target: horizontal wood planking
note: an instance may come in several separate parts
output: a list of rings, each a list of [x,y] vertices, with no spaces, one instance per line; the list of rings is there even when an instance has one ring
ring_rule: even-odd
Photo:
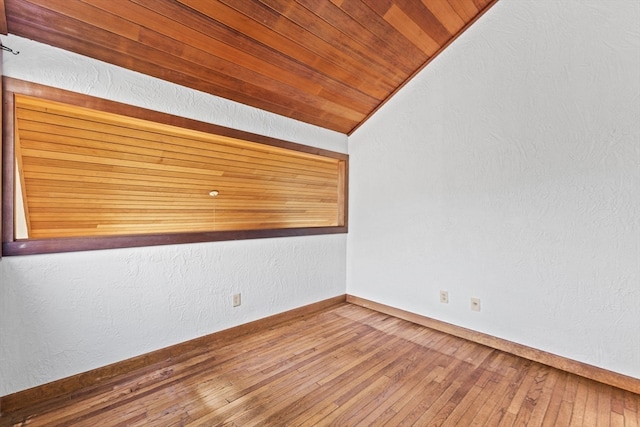
[[[638,379],[590,365],[530,347],[458,326],[389,306],[352,295],[347,295],[347,302],[365,307],[428,327],[443,332],[503,351],[574,374],[635,393],[640,394],[640,379]]]
[[[432,58],[464,30],[471,21],[493,4],[496,0],[425,0],[421,2],[402,0],[337,0],[321,2],[306,0],[295,2],[279,0],[219,0],[206,2],[195,0],[131,0],[118,3],[95,0],[6,0],[7,28],[11,33],[36,40],[262,109],[344,133],[351,133]]]
[[[16,95],[16,146],[24,193],[30,238],[39,238],[220,230],[338,226],[339,160],[280,148],[192,131],[21,95]],[[176,194],[187,193],[192,204],[176,205]],[[140,204],[139,199],[155,196],[154,203]],[[207,193],[218,190],[220,195],[214,199]],[[101,199],[104,191],[112,197],[107,200]],[[75,198],[77,192],[86,197]]]
[[[280,324],[301,319],[314,313],[331,308],[345,301],[345,295],[341,295],[320,301],[211,334],[182,343],[148,353],[106,366],[22,391],[0,397],[0,408],[4,412],[12,412],[25,407],[37,405],[45,401],[71,395],[76,392],[82,392],[91,387],[97,387],[112,378],[146,368],[158,368],[189,356],[194,352],[205,352],[208,348],[256,331],[266,330]]]
[[[71,105],[46,99],[27,97],[29,109],[20,117],[53,126],[64,120],[66,127],[79,128],[74,123],[90,121],[95,122],[90,129],[85,130],[90,136],[92,130],[102,137],[113,135],[133,138],[134,146],[140,149],[158,147],[179,153],[186,149],[193,154],[202,155],[213,150],[218,155],[229,153],[243,157],[257,157],[261,159],[275,159],[286,164],[293,160],[311,166],[322,166],[322,162],[326,163],[325,168],[333,164],[333,159],[324,157],[320,154],[313,154],[272,145],[265,148],[264,144],[214,133],[206,133],[195,130],[108,112]],[[225,149],[217,152],[211,146],[212,141]],[[107,141],[119,144],[127,144],[127,140],[114,139]],[[52,105],[55,107],[57,114],[52,113]],[[144,146],[140,147],[139,141],[144,141]],[[153,145],[156,141],[160,144]]]
[[[177,127],[187,131],[202,132],[215,135],[221,138],[231,138],[237,140],[244,140],[270,146],[269,149],[277,147],[302,153],[344,160],[348,160],[348,155],[324,149],[269,137],[174,115],[95,97],[90,96],[66,90],[8,77],[3,77],[3,84],[4,96],[6,105],[13,106],[13,94],[19,94],[64,104],[68,104],[102,112],[151,122],[155,125],[165,125],[173,128]],[[13,116],[13,112],[6,111],[5,117]]]
[[[347,229],[346,189],[339,190],[336,186],[347,184],[348,155],[232,129],[54,88],[5,77],[3,81],[6,108],[3,149],[8,156],[4,158],[3,223],[3,248],[8,255],[22,255],[38,253],[259,238],[345,233]],[[42,114],[44,105],[51,101],[69,117],[96,120],[86,111],[99,110],[98,116],[107,120],[117,117],[124,120],[124,129],[134,124],[141,126],[141,134],[131,135],[129,130],[101,145],[87,134],[78,139],[95,145],[87,152],[74,154],[79,157],[74,160],[58,159],[53,166],[48,160],[32,156],[24,157],[40,170],[27,175],[35,197],[42,198],[34,204],[34,214],[43,214],[47,208],[60,212],[60,208],[49,202],[48,197],[67,199],[69,205],[79,209],[109,204],[127,214],[132,213],[127,204],[139,210],[161,209],[171,218],[179,206],[196,212],[208,209],[212,212],[211,198],[196,197],[215,189],[227,195],[216,200],[216,213],[236,218],[234,225],[212,229],[199,224],[184,232],[161,234],[159,230],[150,228],[146,234],[113,235],[108,223],[102,230],[105,235],[94,238],[50,238],[15,241],[13,233],[13,190],[14,158],[13,109],[15,93],[31,97],[33,114]],[[75,138],[56,136],[45,131],[58,125],[55,121],[34,132],[26,131],[28,150],[52,152],[47,144],[66,144]],[[112,154],[124,150],[132,150],[131,165],[123,166]],[[180,162],[202,160],[202,168],[189,172],[180,169]],[[155,145],[140,135],[153,134],[158,137],[158,130],[172,134]],[[300,216],[302,212],[326,218],[328,222],[316,222],[313,226]],[[257,173],[246,173],[247,166],[260,158],[266,165]],[[257,224],[264,229],[253,230],[249,218],[254,212],[263,216]],[[171,171],[158,166],[166,156],[175,157]],[[87,159],[100,159],[99,163],[91,162],[91,170],[80,178],[78,171],[85,168]],[[284,208],[295,215],[287,224],[278,219]],[[212,170],[212,164],[231,164],[235,170],[228,171]],[[83,114],[76,114],[66,105],[87,107]],[[160,186],[140,177],[140,169],[147,176],[160,181]],[[35,136],[44,132],[54,141],[42,142]],[[210,152],[212,138],[221,151]],[[205,182],[213,177],[218,184],[213,188]],[[183,151],[176,148],[176,141],[186,146]],[[181,189],[185,182],[199,183]],[[334,205],[339,201],[345,205],[339,209]],[[109,183],[101,182],[110,173]],[[104,132],[93,133],[104,137]],[[104,195],[98,201],[96,194]],[[120,128],[111,124],[110,129]],[[34,97],[45,101],[34,101]],[[127,145],[126,140],[135,141]]]

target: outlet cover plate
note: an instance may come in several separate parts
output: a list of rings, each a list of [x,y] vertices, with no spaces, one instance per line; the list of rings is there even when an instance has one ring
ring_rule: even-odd
[[[449,302],[449,296],[447,291],[442,291],[441,289],[440,294],[440,302],[443,303],[448,304]]]

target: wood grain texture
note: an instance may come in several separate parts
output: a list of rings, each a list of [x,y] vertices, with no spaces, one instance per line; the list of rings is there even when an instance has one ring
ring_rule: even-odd
[[[360,125],[394,93],[498,0],[342,0],[338,1],[238,0],[201,1],[197,0],[3,0],[6,10],[6,27],[9,32],[222,97],[343,133],[350,133]]]
[[[28,238],[84,237],[114,235],[333,226],[338,225],[338,188],[340,167],[338,159],[316,156],[250,142],[168,126],[70,105],[20,95],[16,95],[16,155],[27,213]],[[215,199],[208,194],[212,189],[220,193]]]
[[[302,319],[314,313],[328,309],[345,301],[346,295],[340,295],[335,297],[324,300],[221,331],[172,346],[83,373],[19,392],[0,397],[0,407],[6,412],[14,412],[24,409],[29,406],[37,406],[47,401],[58,400],[64,396],[82,393],[93,387],[99,387],[105,382],[117,377],[130,374],[141,369],[163,369],[179,360],[187,359],[194,352],[201,352],[208,347],[249,334],[260,332],[284,323]]]
[[[352,304],[338,303],[298,318],[272,325],[262,324],[242,335],[230,335],[185,348],[166,361],[127,373],[64,396],[6,412],[0,419],[0,426],[21,425],[135,426],[258,425],[330,425],[511,426],[515,425],[538,426],[637,426],[640,395],[609,386],[426,327]]]
[[[437,14],[438,19],[444,27],[449,27],[459,25],[462,20],[462,27],[436,50],[434,54],[426,59],[419,68],[415,69],[413,73],[405,79],[403,83],[399,85],[381,102],[372,110],[368,113],[367,117],[358,124],[351,130],[350,134],[356,130],[372,116],[390,99],[410,81],[415,76],[423,69],[428,66],[431,62],[460,36],[465,31],[486,13],[498,0],[492,0],[488,2],[482,1],[484,6],[477,10],[475,14],[470,16],[466,13],[462,13],[465,7],[458,2],[450,2],[447,0],[423,0],[423,3],[432,13]],[[419,39],[423,44],[424,42],[420,37]],[[462,18],[462,16],[467,16],[467,18]],[[471,6],[466,7],[471,8]]]
[[[8,29],[7,24],[6,13],[5,2],[4,0],[0,0],[0,34],[8,34]]]
[[[22,186],[30,240],[17,242],[13,234],[13,197],[14,163],[7,161],[4,167],[8,190],[4,199],[4,248],[11,254],[25,254],[54,246],[37,240],[58,239],[55,243],[76,242],[76,246],[60,250],[83,250],[91,237],[136,236],[126,241],[126,246],[204,241],[210,241],[211,233],[243,232],[239,234],[219,234],[211,240],[221,240],[225,237],[248,238],[256,231],[279,230],[269,236],[321,234],[346,230],[347,155],[203,123],[13,79],[5,79],[5,108],[12,109],[5,116],[4,147],[8,160],[16,156]],[[95,241],[95,248],[103,248],[124,240]],[[291,234],[280,234],[280,229],[297,229]],[[215,199],[208,195],[213,189],[220,193]],[[74,237],[83,240],[60,240]]]
[[[503,351],[577,375],[596,381],[636,393],[640,394],[640,380],[635,378],[600,368],[506,340],[427,317],[355,296],[347,295],[347,302],[369,308],[391,315],[465,339]]]

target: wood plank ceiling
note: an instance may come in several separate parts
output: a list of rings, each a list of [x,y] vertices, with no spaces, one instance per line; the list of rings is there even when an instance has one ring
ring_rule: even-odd
[[[413,76],[498,0],[159,0],[1,0],[6,8],[6,29],[9,33],[35,40],[225,98],[349,135]]]

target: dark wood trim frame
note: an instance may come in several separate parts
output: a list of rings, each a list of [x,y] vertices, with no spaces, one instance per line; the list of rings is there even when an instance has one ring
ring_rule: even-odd
[[[238,130],[116,102],[12,78],[4,77],[3,85],[2,198],[2,254],[7,255],[23,255],[146,246],[281,237],[285,237],[348,233],[348,155],[327,150]],[[16,240],[13,235],[14,225],[13,203],[14,197],[14,153],[13,148],[14,96],[17,93],[156,122],[199,131],[337,159],[344,165],[344,196],[340,198],[342,204],[343,219],[336,227],[312,227],[257,230],[227,231],[192,233],[149,234],[84,238],[63,238]]]
[[[35,406],[54,399],[65,399],[73,397],[74,393],[89,393],[114,377],[134,373],[139,374],[141,370],[155,370],[171,364],[178,360],[192,356],[194,352],[206,352],[220,343],[224,343],[247,334],[268,329],[280,324],[301,319],[312,314],[325,310],[345,302],[346,294],[334,297],[277,314],[188,341],[99,368],[11,394],[0,397],[0,408],[3,413],[9,413],[28,407]]]
[[[377,311],[455,336],[512,354],[574,374],[628,391],[640,394],[640,379],[635,378],[570,359],[537,349],[448,323],[386,305],[355,296],[347,295],[347,302]]]
[[[2,220],[3,204],[3,176],[1,170],[0,171],[0,241],[2,241],[3,233],[3,227],[4,225]],[[0,131],[0,137],[4,130],[4,125],[2,121],[3,114],[3,104],[4,103],[0,102],[0,125],[2,128]],[[0,79],[3,79],[3,56],[0,51]],[[0,170],[3,164],[3,145],[5,144],[0,143]],[[4,0],[0,0],[0,13],[2,13],[0,19],[5,18],[4,13]],[[0,84],[0,100],[3,99],[3,90]],[[0,260],[2,257],[2,247],[0,244]]]
[[[104,237],[35,239],[3,242],[2,247],[2,252],[5,256],[16,255],[27,255],[51,253],[109,249],[135,247],[208,242],[283,237],[290,237],[329,234],[339,234],[347,232],[346,227],[337,226],[335,227],[318,227],[260,230],[225,231],[200,232],[194,233],[148,234]]]

